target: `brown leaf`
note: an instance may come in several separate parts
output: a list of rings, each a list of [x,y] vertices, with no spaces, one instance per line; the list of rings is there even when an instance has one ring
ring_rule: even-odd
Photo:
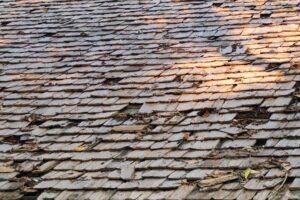
[[[80,145],[76,147],[75,146],[74,150],[80,152],[85,150],[84,146]]]
[[[188,132],[184,133],[183,139],[186,140],[188,140],[190,136],[190,134],[191,133]]]

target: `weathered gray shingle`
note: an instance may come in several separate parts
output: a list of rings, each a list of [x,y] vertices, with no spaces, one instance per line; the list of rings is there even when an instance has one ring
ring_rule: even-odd
[[[229,199],[298,199],[300,152],[300,117],[299,18],[299,2],[295,0],[269,1],[239,0],[200,1],[144,0],[118,1],[102,0],[78,1],[55,0],[46,2],[39,0],[7,0],[0,2],[0,199],[36,199],[55,198],[59,200],[72,199]],[[245,178],[245,170],[251,174]]]

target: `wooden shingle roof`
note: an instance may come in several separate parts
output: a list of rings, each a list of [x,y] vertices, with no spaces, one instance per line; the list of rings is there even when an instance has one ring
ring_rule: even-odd
[[[174,200],[225,199],[247,200],[300,199],[300,26],[300,4],[297,0],[114,0],[2,0],[0,7],[0,199],[77,200],[170,199]]]

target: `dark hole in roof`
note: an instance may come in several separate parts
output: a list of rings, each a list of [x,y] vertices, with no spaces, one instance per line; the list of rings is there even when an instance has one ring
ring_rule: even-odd
[[[255,144],[253,145],[255,146],[259,146],[260,147],[265,145],[267,141],[267,139],[257,139]]]
[[[77,119],[73,118],[68,120],[70,122],[67,127],[75,126],[82,122],[84,120],[80,119]]]
[[[48,32],[43,35],[46,37],[51,37],[56,34],[53,32]]]
[[[208,109],[203,109],[198,112],[197,115],[202,116],[200,117],[204,117],[210,114],[211,113],[217,112],[216,111],[216,109],[214,108],[206,108]]]
[[[268,18],[273,14],[271,13],[261,13],[260,16],[260,18]]]
[[[24,184],[24,188],[33,188],[36,183],[33,179],[33,177],[41,176],[45,174],[46,173],[37,173],[33,171],[26,172],[22,171],[20,171],[16,177],[17,179],[24,180],[24,177],[30,177],[30,178],[25,180]],[[25,200],[35,200],[40,196],[42,191],[34,190],[23,190],[23,197],[20,199]]]
[[[142,105],[143,104],[129,104],[129,105],[119,112],[114,115],[114,118],[118,120],[125,120],[133,117],[134,118],[139,116],[136,116]]]
[[[285,184],[292,184],[295,179],[295,177],[287,177],[287,180],[286,178]]]
[[[216,7],[220,7],[223,3],[219,2],[215,2],[211,4],[213,5],[212,6]]]
[[[81,35],[79,36],[86,37],[89,35],[87,33],[83,32],[79,34]]]
[[[262,108],[258,106],[256,106],[255,108],[254,106],[254,111],[253,115],[254,113],[254,118],[259,119],[269,119],[271,115],[267,110],[266,108]]]
[[[7,21],[3,21],[2,23],[1,21],[1,26],[6,26],[11,22]]]
[[[295,90],[292,97],[292,100],[289,105],[287,110],[290,112],[290,111],[294,112],[295,111],[300,111],[300,108],[298,104],[299,103],[300,95],[300,83],[298,80],[295,85]]]
[[[251,111],[241,112],[238,113],[235,118],[236,122],[235,123],[239,126],[245,127],[246,126],[252,123],[258,124],[262,124],[266,122],[270,118],[271,114],[266,110],[268,109],[257,107],[253,107],[253,108]]]
[[[184,78],[184,75],[177,75],[174,80],[174,81],[178,82],[182,82]]]
[[[46,117],[44,117],[40,115],[34,114],[30,114],[32,115],[25,116],[24,120],[25,118],[25,120],[30,122],[31,123],[27,126],[39,126],[48,120],[44,118]]]
[[[41,191],[36,191],[34,192],[26,192],[22,198],[20,199],[23,200],[34,200],[38,199],[39,195],[40,197]]]
[[[106,78],[104,82],[103,81],[103,85],[114,85],[118,83],[118,82],[122,80],[122,78]]]
[[[234,53],[237,49],[238,45],[237,44],[233,44],[232,46],[232,50]]]
[[[20,138],[21,136],[12,135],[10,136],[4,137],[1,142],[12,144],[19,144],[20,142]]]
[[[245,7],[249,8],[249,10],[254,10],[256,7],[256,5],[246,5]]]
[[[281,66],[283,63],[270,63],[265,70],[265,71],[270,72],[271,71],[278,70]]]
[[[124,108],[123,112],[129,113],[130,114],[134,114],[138,112],[142,105],[143,104],[130,104],[125,108]]]

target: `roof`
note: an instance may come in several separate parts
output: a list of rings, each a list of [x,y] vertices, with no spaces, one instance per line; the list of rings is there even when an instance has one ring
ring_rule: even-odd
[[[201,1],[175,0],[134,0],[126,1],[104,0],[73,1],[67,0],[5,0],[0,2],[0,103],[0,199],[54,199],[58,200],[73,199],[89,200],[110,199],[256,199],[300,199],[300,84],[300,31],[299,27],[300,17],[299,0],[234,0]]]

